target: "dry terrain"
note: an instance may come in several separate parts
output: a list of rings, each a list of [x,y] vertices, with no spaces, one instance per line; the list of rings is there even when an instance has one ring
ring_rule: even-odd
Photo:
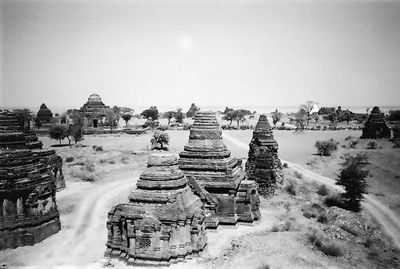
[[[215,231],[208,231],[208,246],[203,253],[183,263],[174,264],[169,268],[269,268],[364,268],[399,268],[400,251],[394,245],[400,233],[395,233],[399,223],[389,221],[399,217],[399,196],[400,182],[397,168],[400,164],[400,150],[391,148],[390,142],[378,140],[378,148],[374,150],[365,150],[367,141],[360,141],[354,149],[349,147],[348,136],[359,137],[361,131],[309,131],[303,134],[294,134],[290,131],[273,131],[280,147],[279,156],[290,165],[285,170],[286,179],[273,198],[261,200],[262,220],[254,225],[239,225],[235,227],[222,227]],[[64,173],[68,187],[57,194],[57,201],[61,217],[62,231],[34,246],[0,251],[0,261],[6,267],[52,268],[57,267],[69,268],[73,267],[80,268],[125,267],[124,262],[103,257],[107,232],[106,225],[107,213],[113,204],[127,201],[128,194],[133,189],[150,153],[149,147],[150,133],[141,136],[125,135],[109,135],[87,136],[80,146],[55,148],[64,160]],[[351,213],[335,207],[327,208],[323,202],[325,195],[318,194],[322,183],[328,186],[328,193],[336,191],[332,183],[340,166],[340,156],[346,152],[368,151],[372,177],[368,179],[370,186],[369,200],[378,203],[365,203],[365,209],[360,213]],[[225,131],[224,141],[235,157],[246,159],[247,147],[252,135],[251,131]],[[340,142],[339,150],[331,157],[322,157],[315,155],[314,141],[332,138]],[[189,131],[170,131],[170,152],[178,153],[188,141]],[[45,147],[59,143],[42,136]],[[102,150],[92,149],[94,145],[101,146]]]

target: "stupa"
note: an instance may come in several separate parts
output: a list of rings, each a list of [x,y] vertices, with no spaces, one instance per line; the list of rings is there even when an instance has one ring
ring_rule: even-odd
[[[38,110],[37,114],[37,118],[43,123],[50,123],[53,117],[53,114],[44,103],[40,106],[39,112]]]
[[[260,115],[260,117],[253,132],[253,136],[249,146],[248,159],[246,163],[246,172],[248,180],[253,180],[259,184],[259,193],[263,195],[269,196],[273,194],[275,190],[276,183],[282,181],[283,177],[281,161],[278,156],[278,145],[275,139],[274,140],[272,129],[265,115]]]
[[[12,126],[16,116],[7,112],[0,114],[0,205],[2,210],[0,210],[0,249],[13,248],[21,246],[32,245],[58,232],[61,228],[55,197],[56,189],[54,176],[51,170],[51,166],[44,164],[36,154],[31,150],[27,146],[25,135],[21,132],[13,130]]]
[[[206,214],[206,226],[209,228],[215,228],[220,224],[236,224],[238,221],[251,222],[260,218],[259,205],[258,185],[253,181],[245,180],[245,176],[242,166],[241,160],[231,157],[231,154],[223,142],[222,137],[222,131],[218,123],[214,112],[209,111],[205,112],[200,111],[195,114],[193,126],[190,130],[189,141],[180,154],[179,167],[185,174],[188,179],[190,185],[195,193],[200,196],[205,206]]]
[[[137,189],[129,195],[129,203],[116,205],[109,211],[107,224],[108,232],[107,249],[106,254],[112,256],[116,255],[125,258],[128,263],[143,264],[152,264],[163,265],[182,260],[189,255],[203,250],[207,241],[204,222],[205,217],[201,201],[191,190],[183,172],[179,170],[177,156],[161,154],[154,154],[149,157],[148,166],[142,174],[137,184]]]
[[[24,132],[23,134],[25,138],[25,145],[23,145],[23,148],[31,149],[35,156],[38,156],[41,161],[46,165],[50,165],[54,174],[56,182],[56,186],[57,190],[64,189],[66,185],[62,171],[63,159],[59,156],[58,156],[54,150],[44,149],[42,148],[43,144],[38,138],[36,134],[32,132]],[[20,128],[17,120],[14,113],[6,112],[0,114],[0,133],[8,133],[10,137],[12,133],[16,133],[20,135]]]
[[[96,128],[100,126],[102,124],[106,122],[106,109],[109,109],[109,106],[106,106],[102,101],[101,97],[97,94],[94,93],[89,96],[88,100],[83,106],[80,110],[83,114],[84,120],[85,125],[91,127]]]
[[[391,133],[390,129],[386,124],[384,119],[384,115],[385,114],[380,111],[379,107],[375,106],[372,110],[367,120],[364,125],[361,138],[363,139],[368,138],[372,139],[381,138],[389,138],[391,137]]]

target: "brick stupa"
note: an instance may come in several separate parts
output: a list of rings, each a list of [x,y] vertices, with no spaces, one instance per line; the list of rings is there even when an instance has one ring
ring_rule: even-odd
[[[270,196],[274,194],[276,183],[282,181],[283,177],[281,161],[278,156],[278,145],[275,139],[274,140],[272,129],[265,115],[261,115],[254,130],[252,139],[249,145],[248,159],[246,163],[246,173],[249,180],[253,180],[259,184],[259,193],[266,196]]]
[[[40,107],[38,112],[37,113],[37,119],[38,119],[43,123],[50,123],[53,117],[53,114],[49,108],[43,103]]]
[[[58,232],[61,228],[55,197],[56,191],[55,179],[52,170],[51,166],[45,164],[41,161],[40,157],[27,147],[25,134],[14,129],[16,120],[14,114],[8,112],[0,114],[0,204],[1,208],[0,213],[0,249],[11,248],[15,248],[20,246],[33,245]]]
[[[108,232],[107,249],[106,254],[113,256],[117,255],[126,259],[128,263],[163,265],[182,260],[189,255],[203,250],[207,241],[204,222],[205,217],[201,201],[191,190],[183,172],[179,170],[177,156],[162,154],[154,154],[149,157],[148,166],[142,174],[137,184],[137,190],[131,193],[129,197],[129,203],[119,204],[110,210],[107,224]]]
[[[380,111],[379,107],[375,106],[372,110],[366,122],[362,131],[362,135],[361,138],[364,139],[368,138],[372,139],[381,138],[389,138],[391,137],[391,133],[390,129],[386,124],[384,119],[384,115],[385,114]]]
[[[50,165],[54,174],[56,182],[56,186],[57,190],[63,190],[66,186],[63,174],[62,173],[62,168],[63,162],[62,157],[56,154],[55,150],[44,149],[42,148],[43,144],[38,138],[36,134],[32,132],[24,132],[25,142],[24,148],[31,149],[34,155],[39,157],[42,162],[46,165]],[[7,133],[11,136],[11,133],[20,133],[20,128],[16,117],[14,113],[5,112],[0,114],[0,133]]]
[[[260,218],[258,187],[254,181],[245,180],[245,175],[240,161],[232,157],[230,152],[222,141],[222,131],[218,123],[214,112],[202,112],[200,111],[195,114],[193,126],[190,130],[189,141],[180,154],[179,165],[180,169],[184,171],[193,190],[202,200],[205,206],[206,214],[206,226],[209,228],[215,228],[220,224],[235,224],[239,221],[248,222],[252,222]]]

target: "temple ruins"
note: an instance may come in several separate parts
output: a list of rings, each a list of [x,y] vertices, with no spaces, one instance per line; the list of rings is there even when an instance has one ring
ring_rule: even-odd
[[[88,99],[88,100],[83,106],[80,110],[82,113],[84,118],[84,122],[85,126],[96,128],[102,125],[107,122],[106,115],[106,110],[109,109],[109,106],[106,106],[102,101],[101,97],[97,94],[91,94]]]
[[[33,150],[29,149],[27,145],[26,135],[14,127],[18,125],[14,113],[5,112],[0,114],[0,223],[0,249],[9,248],[15,248],[20,246],[33,245],[58,232],[61,228],[55,197],[56,191],[56,182],[52,171],[52,167],[42,161],[40,155]]]
[[[389,138],[391,137],[391,133],[390,129],[386,124],[384,119],[384,115],[385,114],[380,111],[379,107],[375,106],[372,110],[367,120],[364,125],[361,138],[364,139],[368,138],[372,139],[381,138]]]
[[[211,228],[216,228],[220,224],[236,224],[238,221],[249,222],[260,219],[258,187],[257,183],[249,180],[245,180],[245,174],[242,168],[242,161],[232,157],[230,152],[222,141],[222,130],[218,123],[214,112],[204,112],[200,111],[195,114],[193,126],[190,130],[189,141],[180,154],[179,163],[179,168],[184,172],[193,191],[200,197],[204,204],[206,213],[206,227]]]
[[[275,139],[274,140],[272,129],[265,115],[260,115],[260,117],[253,132],[253,136],[249,146],[248,159],[245,166],[248,180],[253,180],[259,184],[259,193],[266,196],[270,196],[274,194],[276,184],[282,181],[283,177],[281,161],[278,156],[278,145]]]
[[[40,106],[39,112],[38,110],[37,115],[37,119],[39,119],[41,123],[50,123],[53,117],[53,114],[44,103]]]
[[[179,170],[177,156],[162,154],[154,154],[149,157],[148,166],[141,175],[137,185],[137,189],[130,194],[128,203],[115,205],[109,213],[107,225],[108,231],[107,249],[106,255],[122,257],[129,263],[142,264],[165,265],[177,261],[181,261],[188,255],[199,252],[205,247],[207,240],[205,232],[205,217],[201,201],[192,191],[183,172]]]

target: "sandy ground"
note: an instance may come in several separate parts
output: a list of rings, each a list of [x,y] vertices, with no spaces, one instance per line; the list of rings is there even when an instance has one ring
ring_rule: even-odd
[[[105,245],[107,232],[106,225],[107,214],[112,205],[122,202],[126,202],[129,192],[134,189],[139,176],[145,166],[149,148],[150,134],[135,136],[122,134],[113,136],[106,135],[86,136],[82,144],[89,146],[84,148],[56,148],[57,152],[64,158],[73,156],[74,162],[64,164],[64,172],[68,188],[56,194],[63,230],[34,246],[0,251],[0,262],[10,268],[17,267],[48,268],[97,268],[110,267],[121,268],[126,267],[122,261],[104,258]],[[361,254],[359,260],[353,260],[354,265],[347,260],[329,257],[313,250],[305,241],[303,231],[307,224],[299,209],[301,205],[311,199],[308,193],[300,202],[285,194],[267,200],[261,199],[262,220],[253,226],[241,225],[234,227],[221,227],[216,231],[208,231],[208,246],[202,254],[184,262],[172,265],[168,268],[265,268],[267,264],[273,268],[359,268],[370,267]],[[321,169],[318,159],[312,166],[306,164],[313,160],[315,151],[313,146],[316,139],[328,139],[332,137],[341,142],[348,136],[359,136],[359,131],[341,131],[309,132],[297,135],[287,131],[275,131],[274,134],[280,146],[279,153],[281,158],[290,163],[291,169],[286,172],[300,171],[306,179],[316,180],[328,185],[332,183],[331,176],[335,167],[335,161],[322,163],[331,169]],[[252,131],[226,131],[224,141],[235,157],[247,159],[247,150]],[[378,203],[367,203],[366,209],[379,219],[387,219],[383,228],[389,233],[398,226],[397,215],[384,200],[376,200],[374,196],[371,200]],[[189,131],[168,131],[170,135],[170,151],[174,153],[181,151],[188,140]],[[291,217],[296,218],[296,222],[299,227],[293,231],[271,233],[271,228],[282,223]],[[92,172],[94,181],[82,182],[82,175]],[[45,146],[58,143],[47,138],[41,138]],[[93,151],[92,145],[103,146],[103,151]],[[289,211],[290,206],[298,209]],[[357,267],[358,262],[362,267]]]

